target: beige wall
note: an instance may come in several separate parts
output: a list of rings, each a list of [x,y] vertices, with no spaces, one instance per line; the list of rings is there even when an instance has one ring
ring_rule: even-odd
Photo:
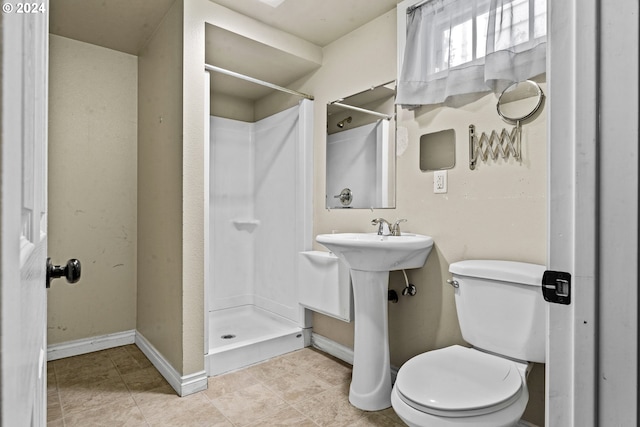
[[[181,1],[177,1],[168,12],[153,37],[139,55],[138,116],[138,246],[137,329],[166,359],[178,372],[183,373],[183,231],[183,202],[182,177],[183,173],[182,100],[182,65],[183,61],[182,32],[183,7]]]
[[[452,289],[443,283],[449,278],[448,267],[451,262],[473,258],[499,258],[544,263],[546,254],[546,122],[544,114],[523,127],[523,162],[502,161],[492,164],[480,164],[474,172],[468,169],[468,125],[475,124],[479,132],[506,127],[495,111],[496,96],[489,95],[459,108],[423,108],[415,112],[399,111],[398,126],[408,128],[409,143],[397,149],[397,197],[395,209],[373,210],[324,210],[325,186],[325,145],[324,126],[327,101],[360,91],[370,86],[395,78],[395,10],[326,47],[323,67],[297,89],[313,93],[316,97],[315,113],[314,182],[314,234],[337,231],[373,231],[370,220],[378,215],[389,219],[408,218],[403,230],[430,235],[435,239],[435,246],[424,268],[408,272],[410,280],[419,288],[416,297],[403,297],[398,304],[390,306],[390,316],[392,363],[399,365],[414,355],[426,350],[460,342],[461,338],[456,318]],[[419,135],[450,128],[456,131],[456,166],[449,171],[449,193],[433,194],[433,173],[419,171]],[[348,346],[352,346],[351,326],[319,315],[314,318],[314,330]],[[404,285],[401,273],[391,273],[391,287],[398,290]]]
[[[77,285],[69,285],[62,280],[54,281],[48,293],[48,344],[52,344],[136,329],[136,210],[137,188],[136,168],[137,156],[137,57],[50,34],[49,115],[49,237],[48,252],[54,263],[63,264],[70,258],[78,258],[82,264],[82,279]]]

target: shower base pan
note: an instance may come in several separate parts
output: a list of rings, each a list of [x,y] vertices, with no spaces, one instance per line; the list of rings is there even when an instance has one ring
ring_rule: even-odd
[[[209,312],[209,351],[205,358],[207,376],[214,376],[255,364],[280,355],[303,348],[308,345],[310,332],[301,328],[292,322],[255,306],[247,305],[238,307]]]

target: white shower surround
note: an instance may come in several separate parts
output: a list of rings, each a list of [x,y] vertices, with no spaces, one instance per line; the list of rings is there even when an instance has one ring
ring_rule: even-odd
[[[328,135],[327,140],[327,205],[333,208],[339,208],[343,207],[338,199],[331,196],[340,194],[343,188],[349,188],[353,193],[353,205],[358,208],[384,206],[389,206],[389,128],[390,124],[388,120],[379,120],[373,123]]]
[[[210,255],[207,291],[207,310],[208,350],[207,373],[211,375],[240,367],[227,364],[235,359],[231,354],[238,351],[238,341],[247,341],[242,345],[243,365],[255,363],[277,351],[277,335],[282,332],[282,353],[303,347],[306,341],[301,329],[311,326],[306,323],[304,309],[298,304],[297,277],[297,253],[311,248],[311,198],[312,102],[303,100],[299,105],[254,123],[250,123],[210,116],[210,187],[209,208],[210,216],[209,239]],[[220,322],[231,325],[235,310],[239,322],[246,322],[248,312],[268,314],[270,318],[280,321],[282,326],[258,336],[252,333],[229,340],[228,346],[219,340]],[[264,351],[265,340],[270,342],[268,353]],[[229,348],[230,354],[224,355],[225,348]],[[238,330],[247,330],[238,323]],[[236,334],[232,329],[223,333]]]

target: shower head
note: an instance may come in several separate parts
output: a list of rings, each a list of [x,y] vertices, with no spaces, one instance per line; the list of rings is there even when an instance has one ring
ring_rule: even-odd
[[[352,119],[352,117],[350,116],[337,123],[337,127],[338,127],[342,129],[344,126],[345,122],[347,123],[351,123]]]

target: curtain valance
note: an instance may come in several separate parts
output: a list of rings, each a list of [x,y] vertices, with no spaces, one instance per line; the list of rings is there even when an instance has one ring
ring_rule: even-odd
[[[458,96],[491,91],[499,92],[513,82],[525,80],[545,72],[546,44],[546,0],[432,0],[408,10],[406,40],[402,69],[398,84],[398,93],[396,103],[407,106],[445,103],[453,103]]]

